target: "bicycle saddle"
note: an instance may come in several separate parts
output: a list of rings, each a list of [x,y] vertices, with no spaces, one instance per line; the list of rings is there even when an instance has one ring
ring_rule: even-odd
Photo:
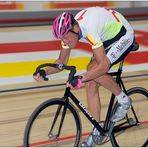
[[[139,48],[139,44],[136,42],[134,42],[132,47],[131,51],[137,51]]]

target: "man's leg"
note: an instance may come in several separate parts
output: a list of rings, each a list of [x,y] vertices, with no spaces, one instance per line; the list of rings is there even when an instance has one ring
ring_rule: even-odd
[[[100,121],[100,117],[101,107],[99,93],[99,86],[100,86],[99,82],[95,82],[94,80],[90,81],[89,81],[85,83],[86,91],[87,100],[88,104],[88,108],[90,112],[96,120],[97,121],[99,122]],[[96,61],[94,60],[90,62],[87,68],[87,71],[89,71],[95,67],[96,65]]]
[[[108,74],[106,74],[102,75],[102,76],[97,78],[97,79],[94,80],[99,83],[100,83],[100,85],[112,92],[115,96],[118,96],[121,92],[122,91],[118,84],[116,82],[113,77]]]
[[[99,93],[99,85],[100,87],[99,83],[92,80],[93,81],[89,81],[85,83],[86,90],[87,100],[88,105],[88,109],[93,116],[96,120],[97,121],[99,122],[100,120],[101,107]],[[87,137],[85,141],[81,143],[81,146],[84,147],[94,147],[96,144],[93,139],[93,135],[97,135],[98,139],[100,134],[97,129],[93,127],[91,134]],[[95,61],[91,61],[88,66],[87,71],[91,70],[95,65]],[[98,140],[97,142],[99,143]]]
[[[100,86],[100,85],[109,90],[116,96],[118,96],[122,91],[119,86],[113,78],[113,77],[107,74],[105,74],[100,77],[99,77],[94,80],[86,82],[85,87],[86,85],[86,91],[88,106],[88,108],[90,112],[96,120],[97,121],[99,122],[100,121],[101,107],[99,94],[99,90],[98,86]],[[96,60],[94,60],[89,63],[91,64],[89,64],[87,69],[88,71],[96,67],[97,65],[97,64]]]
[[[122,120],[125,116],[132,103],[132,100],[124,93],[116,82],[113,78],[113,77],[107,74],[102,75],[101,77],[99,77],[96,79],[94,80],[97,82],[102,86],[107,89],[111,91],[116,97],[117,101],[118,101],[119,105],[115,113],[111,118],[111,119],[112,122],[116,122]]]
[[[100,101],[99,92],[98,88],[99,90],[97,83],[93,81],[90,81],[85,84],[86,90],[87,99],[88,105],[88,109],[93,116],[96,120],[97,121],[98,121],[99,123],[100,119],[101,106]]]
[[[113,78],[113,77],[107,74],[105,74],[99,77],[94,80],[97,84],[98,83],[105,88],[111,91],[116,97],[118,101],[118,103],[122,106],[118,107],[118,108],[115,114],[112,119],[113,122],[119,121],[119,120],[123,119],[128,110],[129,106],[130,108],[131,103],[131,99],[124,93],[116,82]],[[97,116],[97,110],[98,110],[96,106],[98,106],[95,103],[97,102],[94,102],[95,107],[94,109],[94,107],[91,98],[93,98],[94,93],[93,95],[90,90],[92,90],[91,86],[95,85],[95,83],[89,84],[91,84],[87,90],[87,95],[88,93],[87,97],[89,106],[91,104],[92,104],[89,109],[90,109],[90,112],[91,110],[93,116],[99,121],[100,113],[100,109],[99,109],[99,113]],[[94,60],[93,60],[90,65],[90,69],[93,68],[95,68],[97,66],[97,62]],[[96,95],[96,98],[100,99],[99,96],[98,94],[98,96]],[[102,107],[99,107],[100,106],[100,102],[99,102],[98,108],[100,108]],[[95,89],[95,95],[96,93],[97,95],[96,91]],[[97,117],[98,115],[98,119]]]
[[[101,76],[92,81],[87,82],[87,83],[91,82],[90,83],[92,82],[92,85],[95,85],[94,83],[96,82],[96,87],[97,85],[98,84],[109,90],[116,96],[117,96],[121,93],[121,89],[112,76],[108,75],[109,74],[105,74]],[[95,68],[95,66],[96,68],[98,64],[95,59],[88,65],[88,71]],[[89,90],[88,88],[88,92],[91,88],[92,91],[91,86]]]

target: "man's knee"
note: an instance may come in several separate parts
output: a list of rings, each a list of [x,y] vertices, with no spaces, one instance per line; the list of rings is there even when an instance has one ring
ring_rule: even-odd
[[[100,84],[101,86],[102,84],[103,83],[108,80],[108,77],[113,77],[107,74],[105,74],[95,79],[94,81]]]
[[[98,91],[98,89],[100,85],[100,84],[94,81],[94,80],[90,80],[92,81],[86,82],[85,86],[87,91],[91,92],[92,93]]]

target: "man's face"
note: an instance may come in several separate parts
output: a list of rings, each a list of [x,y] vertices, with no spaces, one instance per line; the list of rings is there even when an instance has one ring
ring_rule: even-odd
[[[64,44],[69,46],[70,48],[74,48],[76,45],[78,41],[78,35],[75,34],[71,32],[67,32],[69,33],[67,34],[62,38],[61,39],[64,43]]]

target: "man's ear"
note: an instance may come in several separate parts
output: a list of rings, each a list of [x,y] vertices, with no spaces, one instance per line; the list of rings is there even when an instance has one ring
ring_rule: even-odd
[[[73,28],[75,32],[77,32],[78,33],[80,29],[78,23],[75,23],[74,28]]]

